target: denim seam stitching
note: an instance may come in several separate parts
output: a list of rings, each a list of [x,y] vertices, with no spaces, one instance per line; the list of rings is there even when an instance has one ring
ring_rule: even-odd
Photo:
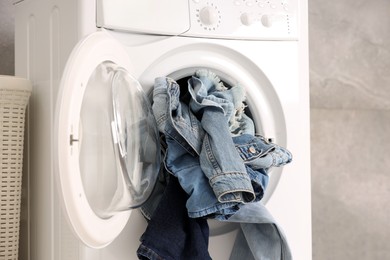
[[[213,168],[217,173],[216,175],[223,173],[220,166],[218,162],[215,158],[215,155],[214,155],[210,145],[209,137],[207,134],[204,138],[204,142],[203,140],[205,151],[206,149],[207,157],[210,162],[213,167]],[[210,181],[212,180],[215,175],[214,173],[213,175],[210,179]]]
[[[240,176],[244,177],[244,179],[250,180],[247,174],[248,173],[238,172],[222,172],[214,175],[209,179],[211,183],[214,182],[213,180],[218,177],[223,177],[225,175],[237,175],[237,177],[241,177]]]

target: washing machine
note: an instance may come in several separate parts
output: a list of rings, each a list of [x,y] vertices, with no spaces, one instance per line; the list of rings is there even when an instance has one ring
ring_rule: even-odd
[[[148,224],[139,209],[151,191],[149,187],[141,199],[129,195],[128,180],[150,187],[158,171],[159,153],[159,142],[150,113],[150,95],[156,77],[167,76],[178,81],[191,76],[200,68],[214,71],[226,85],[240,84],[246,91],[247,114],[253,119],[257,133],[290,150],[294,160],[284,167],[271,169],[269,184],[262,202],[284,231],[294,259],[304,260],[311,259],[310,152],[308,66],[307,1],[289,0],[142,0],[22,0],[15,2],[16,13],[15,18],[16,75],[28,78],[34,83],[28,111],[24,181],[23,191],[22,234],[20,258],[35,260],[58,260],[135,259],[140,237]],[[210,235],[209,251],[213,259],[228,259],[237,233],[238,225],[209,219]],[[132,130],[128,132],[121,125],[126,119]],[[151,181],[146,185],[140,173],[149,172],[146,179]],[[131,163],[122,163],[124,155]]]

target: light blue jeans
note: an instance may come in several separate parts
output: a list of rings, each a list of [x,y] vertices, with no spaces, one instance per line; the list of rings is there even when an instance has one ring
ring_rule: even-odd
[[[227,222],[231,222],[240,223],[240,229],[234,244],[230,259],[231,260],[291,260],[292,258],[291,252],[285,236],[280,226],[276,222],[265,206],[260,202],[254,203],[242,205],[237,213],[227,220]]]

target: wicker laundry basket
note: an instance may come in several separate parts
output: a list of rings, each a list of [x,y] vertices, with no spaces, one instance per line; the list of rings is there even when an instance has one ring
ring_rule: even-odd
[[[31,83],[26,79],[9,76],[0,76],[0,172],[0,242],[0,260],[18,260],[19,236],[20,204],[22,175],[24,134],[25,112],[29,97],[31,93]]]

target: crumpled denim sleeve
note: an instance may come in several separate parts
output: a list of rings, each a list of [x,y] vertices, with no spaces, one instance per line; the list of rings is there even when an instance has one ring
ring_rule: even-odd
[[[267,142],[264,137],[260,136],[254,136],[243,134],[244,135],[233,137],[236,148],[245,164],[250,165],[250,167],[256,170],[259,169],[268,169],[272,167],[279,167],[287,164],[292,161],[292,154],[287,149],[276,144]]]
[[[213,79],[205,78],[201,80],[193,76],[188,82],[188,90],[191,95],[190,106],[191,110],[199,117],[201,117],[201,124],[206,133],[203,140],[200,158],[201,167],[206,176],[207,176],[216,196],[220,202],[250,202],[255,200],[255,196],[251,182],[246,170],[245,166],[235,148],[229,128],[228,123],[231,116],[234,112],[234,102],[230,102],[235,98],[229,96],[231,93],[224,93],[228,96],[224,99],[222,91],[217,96],[210,91],[216,88]]]
[[[204,174],[200,166],[199,156],[203,139],[205,134],[201,126],[201,124],[184,103],[179,102],[180,90],[176,82],[168,78],[158,78],[155,83],[154,94],[154,101],[152,107],[160,132],[165,135],[167,144],[167,150],[164,162],[166,167],[169,172],[178,178],[181,186],[189,196],[186,205],[189,216],[193,218],[208,216],[215,216],[215,218],[224,219],[233,214],[238,210],[237,203],[233,202],[222,203],[217,200],[207,178]],[[197,129],[192,129],[191,126]]]

